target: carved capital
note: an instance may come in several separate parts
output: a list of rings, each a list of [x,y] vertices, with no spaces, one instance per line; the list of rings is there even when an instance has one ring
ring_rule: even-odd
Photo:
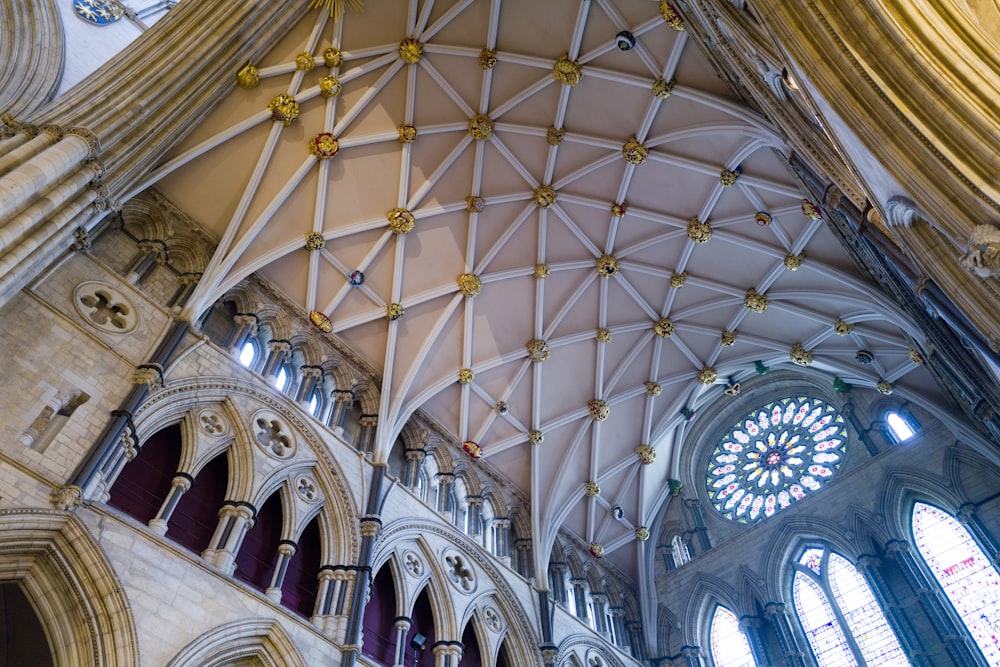
[[[62,511],[75,511],[82,503],[82,492],[81,488],[75,485],[56,487],[50,494],[50,500],[55,508]]]

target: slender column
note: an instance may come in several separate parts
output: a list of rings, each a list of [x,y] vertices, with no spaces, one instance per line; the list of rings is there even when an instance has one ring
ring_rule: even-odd
[[[566,562],[555,561],[550,563],[549,568],[550,572],[549,579],[555,601],[566,607],[567,601],[566,576],[568,565]]]
[[[290,353],[291,349],[291,344],[289,340],[274,339],[268,342],[268,355],[261,373],[266,378],[270,378],[276,374],[281,364],[286,360]]]
[[[450,521],[452,512],[454,508],[454,504],[451,492],[454,483],[455,475],[449,472],[440,472],[436,474],[436,478],[438,489],[436,507],[437,511],[442,514]]]
[[[589,620],[589,613],[586,598],[586,580],[581,578],[572,578],[571,582],[576,608],[576,616],[581,619],[585,620]]]
[[[70,134],[62,137],[59,141],[47,146],[43,150],[26,161],[10,169],[0,177],[0,223],[5,225],[13,216],[22,211],[35,200],[48,192],[87,159],[95,157],[94,146],[81,136]],[[55,206],[64,202],[55,201],[50,205]]]
[[[177,473],[172,480],[172,486],[158,513],[148,524],[151,530],[161,535],[165,535],[170,518],[182,495],[190,489],[194,479],[188,473]]]
[[[28,132],[22,130],[9,139],[0,142],[3,151],[0,155],[0,173],[5,173],[21,165],[53,144],[61,138],[61,132],[56,128],[50,127],[43,131]]]
[[[590,596],[591,602],[593,606],[594,618],[594,625],[596,632],[607,637],[608,633],[606,613],[607,595],[602,592],[592,592]]]
[[[126,271],[126,281],[134,285],[141,284],[149,275],[155,267],[165,264],[167,260],[167,247],[164,241],[156,239],[143,239],[138,242],[138,253],[133,259]]]
[[[663,561],[666,571],[671,571],[677,568],[673,556],[672,547],[667,545],[658,545],[657,549]]]
[[[357,569],[358,576],[353,587],[345,637],[343,641],[345,648],[343,653],[341,667],[355,667],[360,650],[362,623],[366,601],[366,596],[372,576],[372,567],[375,540],[381,531],[381,520],[378,514],[383,500],[383,487],[388,467],[383,464],[372,466],[372,478],[366,501],[366,514],[360,519],[360,533],[362,538]]]
[[[637,621],[631,621],[626,623],[626,627],[628,633],[632,656],[638,660],[642,661],[647,659],[644,637],[641,623]]]
[[[516,540],[515,545],[517,556],[517,570],[523,576],[530,579],[534,577],[534,568],[532,550],[532,541],[529,537]]]
[[[609,625],[609,630],[612,640],[616,646],[627,652],[628,650],[628,644],[624,626],[625,608],[618,606],[608,607]]]
[[[333,390],[331,394],[333,401],[333,409],[330,415],[328,423],[333,429],[335,433],[339,435],[343,433],[345,421],[350,408],[355,399],[353,392],[345,390]]]
[[[406,462],[403,474],[403,482],[406,487],[412,489],[416,487],[419,476],[419,472],[426,458],[426,449],[408,449],[403,450]]]
[[[705,523],[701,503],[698,499],[686,499],[684,502],[689,511],[695,526],[695,530],[699,539],[700,552],[708,551],[711,547],[706,524]]]
[[[770,602],[765,605],[765,616],[772,624],[774,628],[788,667],[806,667],[806,663],[791,628],[786,612],[785,604],[777,602]]]
[[[760,634],[761,620],[754,616],[744,616],[739,619],[739,627],[746,637],[757,665],[770,665],[770,660]]]
[[[324,565],[320,570],[318,575],[320,586],[317,596],[316,606],[312,620],[313,624],[320,628],[324,635],[338,643],[343,644],[347,620],[345,613],[348,598],[351,593],[351,586],[354,581],[356,568],[352,566],[338,565]]]
[[[474,538],[479,538],[482,533],[482,510],[483,498],[479,495],[466,495],[468,534]]]
[[[300,368],[300,376],[302,379],[296,395],[295,400],[307,407],[313,392],[318,382],[322,382],[323,372],[322,367],[318,366],[305,365]]]
[[[458,667],[464,651],[464,646],[460,642],[452,641],[438,641],[433,645],[432,650],[434,657],[434,663],[435,667]]]
[[[203,275],[201,272],[184,272],[179,275],[178,279],[180,286],[168,302],[168,307],[180,306],[184,305],[194,290]]]
[[[990,532],[986,530],[982,522],[977,515],[977,506],[972,503],[966,503],[961,506],[955,518],[961,524],[972,533],[974,537],[983,548],[987,555],[996,564],[1000,555],[1000,548]]]
[[[683,646],[681,650],[681,655],[684,659],[683,664],[689,667],[701,667],[702,663],[701,664],[700,646],[689,646]]]
[[[239,549],[246,534],[253,525],[256,513],[255,509],[247,503],[240,503],[226,500],[219,512],[220,520],[209,547],[202,553],[202,557],[225,573],[231,575],[235,569],[235,556]]]
[[[868,578],[872,585],[870,587],[879,605],[885,612],[912,664],[919,666],[929,665],[925,653],[924,646],[915,632],[905,613],[893,595],[882,576],[880,569],[881,560],[875,556],[864,555],[859,558],[857,565],[858,571]]]
[[[378,418],[378,414],[362,414],[359,419],[359,431],[357,435],[357,449],[367,454],[373,454],[377,434]]]
[[[269,587],[265,590],[265,594],[274,601],[280,603],[282,596],[282,585],[287,572],[287,568],[290,561],[296,552],[297,546],[295,542],[287,540],[280,540],[277,548],[278,558],[272,578]]]
[[[508,545],[509,538],[510,520],[506,518],[498,517],[493,519],[493,526],[495,530],[495,548],[496,556],[502,560],[505,564],[509,565],[510,561],[509,544]]]
[[[257,336],[259,324],[259,319],[256,314],[250,313],[238,313],[233,316],[234,325],[224,345],[238,355],[249,337]]]
[[[919,599],[921,607],[930,619],[932,625],[946,645],[949,654],[957,665],[980,665],[981,661],[978,657],[978,652],[969,645],[966,633],[958,620],[951,611],[950,605],[946,605],[937,591],[937,586],[928,579],[907,542],[900,540],[892,540],[886,546],[886,555],[896,560],[909,586]]]
[[[394,619],[394,627],[396,631],[395,656],[394,667],[404,667],[406,643],[407,634],[412,624],[411,619],[404,616],[399,616]]]

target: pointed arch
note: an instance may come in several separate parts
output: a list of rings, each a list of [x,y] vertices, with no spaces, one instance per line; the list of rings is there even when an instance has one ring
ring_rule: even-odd
[[[218,626],[200,636],[181,651],[168,663],[166,667],[223,667],[227,665],[240,664],[251,658],[265,667],[307,667],[307,664],[286,631],[276,621],[269,619],[247,619]]]

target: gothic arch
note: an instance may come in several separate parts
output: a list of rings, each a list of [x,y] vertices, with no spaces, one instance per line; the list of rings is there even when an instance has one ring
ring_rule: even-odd
[[[287,633],[276,621],[269,619],[247,619],[219,626],[205,633],[192,642],[168,663],[167,667],[223,667],[241,665],[249,665],[253,667],[306,667],[305,661]]]
[[[608,645],[600,641],[592,635],[578,634],[573,634],[562,640],[558,647],[558,656],[556,664],[560,667],[571,667],[575,665],[590,665],[606,667],[625,667],[624,663],[608,649]]]
[[[65,46],[64,31],[55,0],[44,0],[33,3],[29,12],[16,0],[2,0],[0,4],[0,24],[11,27],[5,29],[5,43],[0,46],[0,85],[0,109],[16,117],[26,114],[50,99],[56,92],[62,78]]]
[[[910,542],[910,511],[915,501],[921,500],[937,505],[950,512],[956,513],[965,500],[947,480],[937,475],[910,468],[890,470],[886,473],[878,499],[878,512],[885,517],[886,529],[890,536],[908,543]]]
[[[713,576],[699,574],[688,597],[684,612],[684,643],[693,646],[703,646],[707,644],[702,640],[708,637],[709,612],[717,605],[725,606],[739,617],[752,614],[754,610],[744,608],[743,601],[733,587],[727,582]]]
[[[139,665],[138,640],[129,602],[106,556],[80,520],[67,513],[40,510],[22,511],[0,510],[0,579],[19,584],[35,608],[49,638],[55,664],[65,667],[130,667]]]

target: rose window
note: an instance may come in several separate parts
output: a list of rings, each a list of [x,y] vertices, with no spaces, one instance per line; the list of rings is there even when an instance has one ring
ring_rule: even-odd
[[[707,465],[707,486],[710,499],[717,510],[728,519],[745,523],[752,523],[767,517],[816,491],[835,474],[843,459],[847,437],[844,419],[833,406],[819,399],[801,397],[781,399],[754,410],[738,421],[726,434],[712,452]]]

